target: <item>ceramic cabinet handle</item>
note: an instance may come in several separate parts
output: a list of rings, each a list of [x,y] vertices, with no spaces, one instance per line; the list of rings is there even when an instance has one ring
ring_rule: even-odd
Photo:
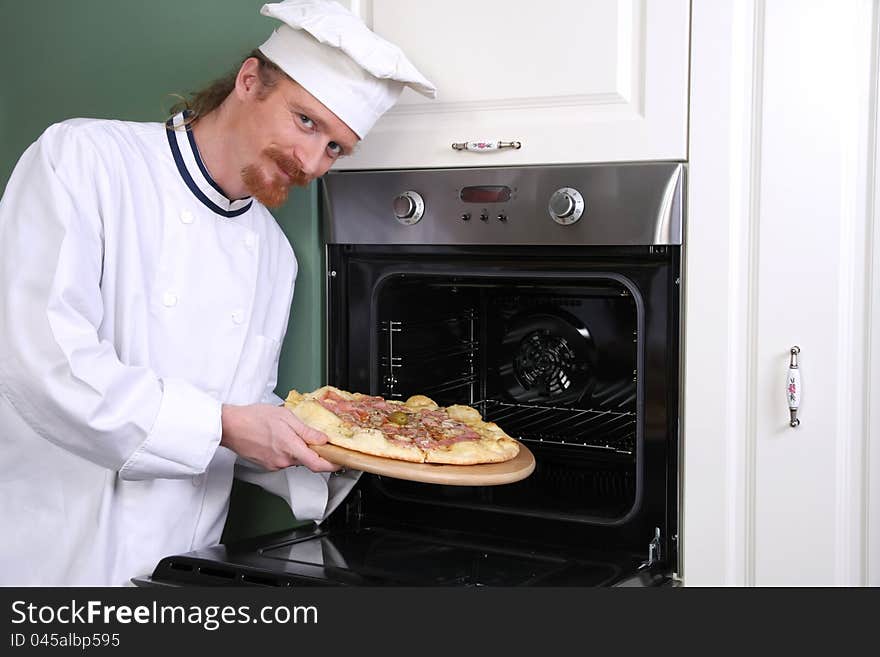
[[[505,148],[518,149],[522,146],[521,141],[508,141],[489,140],[485,141],[472,141],[456,143],[451,144],[454,150],[463,151],[479,152],[494,151],[500,150]]]
[[[797,346],[793,346],[790,351],[790,363],[786,383],[786,394],[788,401],[790,416],[790,427],[796,427],[801,423],[797,416],[800,404],[801,392],[801,381],[798,360],[798,355],[801,349]]]

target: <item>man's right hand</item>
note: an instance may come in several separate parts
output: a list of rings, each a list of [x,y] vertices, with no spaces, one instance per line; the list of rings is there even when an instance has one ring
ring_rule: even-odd
[[[339,470],[340,466],[331,463],[322,458],[307,445],[327,444],[328,439],[326,435],[306,425],[285,407],[266,404],[257,404],[241,406],[223,404],[222,409],[222,436],[220,444],[235,452],[241,457],[257,464],[270,471],[274,471],[294,465],[303,465],[316,472],[330,472]]]

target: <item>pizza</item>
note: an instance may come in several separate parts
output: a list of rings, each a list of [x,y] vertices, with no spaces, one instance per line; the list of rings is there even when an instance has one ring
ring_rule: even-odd
[[[514,458],[519,453],[519,444],[494,423],[484,421],[476,409],[461,404],[442,408],[425,395],[413,395],[404,402],[344,391],[331,386],[324,386],[311,393],[301,394],[294,390],[289,393],[284,405],[306,424],[325,433],[330,443],[348,449],[376,456],[418,463],[469,465],[503,462]]]

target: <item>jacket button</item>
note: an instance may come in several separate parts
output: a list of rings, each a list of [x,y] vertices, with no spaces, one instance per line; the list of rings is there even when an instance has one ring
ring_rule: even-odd
[[[178,301],[177,295],[172,292],[166,292],[163,296],[163,304],[167,307],[172,307],[176,305]]]
[[[193,477],[191,481],[194,487],[198,487],[203,483],[205,476],[204,474],[200,474]]]
[[[231,317],[233,322],[238,325],[242,324],[244,318],[244,314],[242,310],[237,310],[232,313]]]
[[[182,223],[187,224],[192,224],[194,220],[194,216],[191,212],[187,210],[183,210],[180,214],[180,219]]]

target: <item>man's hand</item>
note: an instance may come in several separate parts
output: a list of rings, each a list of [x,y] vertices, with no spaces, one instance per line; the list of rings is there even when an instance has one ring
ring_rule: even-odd
[[[222,409],[222,436],[220,444],[232,450],[242,457],[272,471],[278,470],[293,465],[303,465],[316,472],[328,472],[340,470],[340,466],[328,462],[308,447],[309,444],[318,445],[328,443],[327,435],[306,425],[286,408],[265,404],[239,406],[223,404]]]

